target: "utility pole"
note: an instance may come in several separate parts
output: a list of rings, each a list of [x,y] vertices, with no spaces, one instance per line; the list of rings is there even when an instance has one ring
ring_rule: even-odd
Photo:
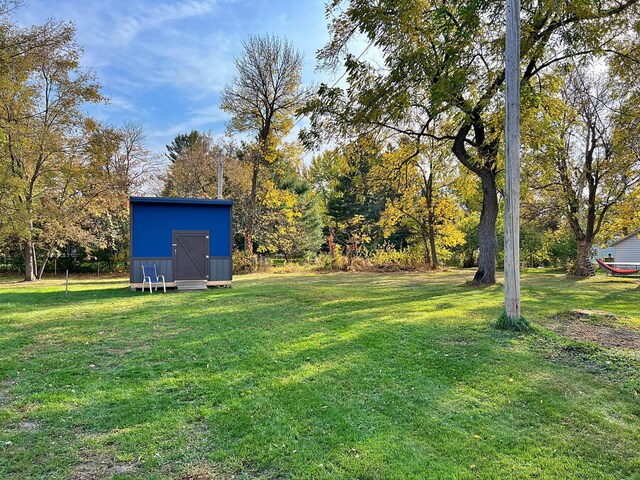
[[[505,168],[506,184],[505,207],[504,236],[504,271],[505,293],[505,308],[507,316],[513,319],[520,318],[520,273],[519,269],[520,261],[519,241],[520,221],[520,0],[506,0],[506,53],[505,78],[506,84],[505,107],[506,111],[505,122]]]
[[[217,197],[218,199],[222,199],[223,184],[223,155],[222,150],[221,148],[219,153],[218,172],[218,180],[217,184],[218,190]]]

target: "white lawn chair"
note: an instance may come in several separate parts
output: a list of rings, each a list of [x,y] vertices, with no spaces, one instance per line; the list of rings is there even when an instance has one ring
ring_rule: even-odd
[[[148,283],[150,293],[152,293],[154,284],[157,292],[158,287],[162,282],[164,293],[166,293],[166,288],[165,277],[162,275],[157,275],[156,269],[156,265],[142,265],[143,275],[142,290],[144,293],[145,283]]]

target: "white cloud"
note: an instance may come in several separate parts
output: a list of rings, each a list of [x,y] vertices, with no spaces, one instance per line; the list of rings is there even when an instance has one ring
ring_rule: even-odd
[[[109,107],[121,112],[136,114],[143,113],[143,109],[137,106],[130,100],[122,96],[113,95],[109,97],[109,101],[108,103]]]
[[[178,32],[174,30],[168,34],[165,43],[150,43],[140,46],[145,54],[129,60],[132,74],[144,81],[145,84],[164,85],[172,85],[188,91],[186,93],[196,99],[219,90],[233,77],[234,69],[232,60],[236,49],[235,44],[228,35],[224,35],[218,32],[214,32],[205,36],[192,34],[187,32]]]
[[[105,47],[116,47],[120,48],[128,46],[142,33],[146,31],[159,29],[167,24],[180,20],[197,17],[211,13],[219,2],[215,0],[193,0],[174,3],[167,3],[155,5],[149,2],[134,2],[127,4],[110,2],[98,3],[91,5],[83,5],[82,9],[89,8],[88,12],[76,19],[79,29],[86,30],[87,38],[92,45],[101,45]]]
[[[171,4],[151,5],[147,2],[136,2],[125,8],[112,2],[99,8],[95,4],[83,5],[82,16],[75,12],[79,43],[85,47],[84,62],[98,71],[102,79],[109,82],[109,87],[122,93],[162,86],[170,86],[184,90],[187,94],[197,98],[220,89],[229,79],[233,72],[232,58],[236,54],[239,41],[234,35],[224,31],[223,26],[217,19],[215,9],[220,2],[213,0],[193,0]],[[190,29],[186,23],[207,18],[213,28],[204,34],[200,31]],[[70,15],[69,8],[62,7],[61,15]],[[76,2],[66,1],[67,6]]]
[[[234,57],[241,53],[241,42],[250,34],[273,33],[287,38],[306,55],[303,76],[305,82],[326,78],[325,74],[314,71],[316,50],[327,41],[324,14],[324,0],[291,1],[255,0],[182,0],[157,4],[152,0],[29,0],[30,6],[19,13],[18,18],[24,24],[41,23],[52,17],[73,20],[77,28],[77,41],[85,50],[82,64],[97,71],[100,81],[112,103],[90,108],[102,120],[118,124],[125,118],[143,122],[147,129],[150,147],[162,152],[175,135],[192,129],[222,131],[228,116],[217,107],[220,89],[235,75]]]
[[[195,129],[200,130],[205,129],[211,125],[223,122],[229,118],[227,114],[219,109],[216,105],[211,107],[207,107],[191,109],[186,113],[187,120],[175,124],[171,124],[161,128],[152,130],[148,133],[148,137],[153,138],[168,138],[172,139],[177,135],[183,133],[187,133]]]

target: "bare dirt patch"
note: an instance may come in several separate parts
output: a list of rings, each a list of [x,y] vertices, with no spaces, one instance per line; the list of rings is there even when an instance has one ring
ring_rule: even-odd
[[[179,480],[210,480],[214,478],[211,474],[207,473],[187,473],[189,474],[184,474],[179,477]]]
[[[21,430],[29,433],[33,433],[38,431],[39,427],[37,423],[28,421],[24,421],[19,424],[18,427]]]
[[[0,382],[0,407],[8,406],[12,403],[13,399],[13,395],[8,391],[14,386],[18,384],[11,378],[8,377]]]
[[[134,472],[136,467],[135,463],[116,463],[114,459],[107,455],[97,454],[91,454],[84,456],[82,463],[77,465],[70,477],[70,480],[96,480],[110,478],[117,474],[125,474]]]
[[[617,317],[609,313],[601,311],[577,310],[570,311],[551,316],[545,326],[561,335],[575,340],[591,342],[607,347],[622,348],[640,350],[640,329],[632,328],[619,324]]]
[[[205,465],[194,469],[177,477],[178,480],[230,480],[253,479],[266,479],[279,480],[281,477],[268,474],[260,474],[257,470],[249,469],[241,469],[241,471],[229,471],[222,469],[220,469],[213,465]]]

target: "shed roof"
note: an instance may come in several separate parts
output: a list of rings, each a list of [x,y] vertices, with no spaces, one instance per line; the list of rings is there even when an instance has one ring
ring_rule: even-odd
[[[609,246],[612,247],[636,235],[640,234],[640,230],[637,230],[621,238],[610,243]]]
[[[211,199],[189,198],[158,197],[132,197],[130,199],[130,203],[155,203],[178,204],[188,204],[221,205],[230,206],[234,204],[233,200],[223,199]]]

